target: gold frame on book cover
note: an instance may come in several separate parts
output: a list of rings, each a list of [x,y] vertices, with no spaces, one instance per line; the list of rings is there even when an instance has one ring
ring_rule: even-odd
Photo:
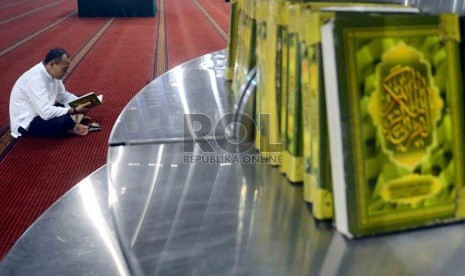
[[[361,230],[367,230],[381,227],[397,225],[418,225],[418,222],[425,221],[432,218],[454,218],[458,214],[463,215],[463,204],[460,204],[463,187],[463,148],[460,142],[463,136],[463,126],[461,114],[463,114],[462,98],[459,91],[461,82],[458,75],[460,71],[458,51],[458,42],[449,40],[442,40],[441,49],[448,58],[444,57],[447,68],[445,79],[441,92],[445,92],[445,96],[439,96],[439,90],[436,94],[444,100],[443,106],[433,108],[442,109],[438,112],[441,122],[445,122],[445,117],[450,116],[452,123],[448,133],[452,139],[451,157],[447,164],[455,171],[452,182],[445,183],[442,181],[441,191],[447,194],[429,205],[423,201],[422,206],[418,207],[418,202],[384,202],[384,210],[369,211],[375,189],[369,185],[366,164],[368,147],[363,139],[364,133],[362,118],[362,105],[361,101],[363,97],[360,86],[364,74],[358,73],[357,54],[363,44],[371,40],[391,38],[397,41],[396,44],[405,41],[413,42],[415,38],[428,37],[435,37],[441,41],[441,34],[436,25],[428,26],[350,28],[344,29],[343,34],[344,38],[345,58],[350,104],[349,111],[351,120],[353,124],[352,135],[353,162],[354,162],[352,173],[356,184],[356,206],[358,219],[357,228]],[[422,162],[433,156],[430,152],[436,147],[440,147],[436,144],[439,131],[434,127],[430,134],[432,139],[425,149],[424,153],[426,157],[410,167],[406,174],[426,178],[422,173],[417,173]],[[376,132],[375,137],[376,143],[380,143],[380,134]],[[440,175],[434,175],[430,172],[430,179],[439,179]],[[429,83],[434,86],[434,79],[431,75]],[[390,158],[383,146],[383,154]],[[432,122],[439,128],[436,120]],[[438,195],[431,192],[431,197]],[[372,61],[378,64],[383,61]],[[442,172],[448,168],[441,168]],[[380,178],[381,173],[375,177]],[[386,162],[394,162],[390,159]],[[377,69],[371,68],[372,72]]]

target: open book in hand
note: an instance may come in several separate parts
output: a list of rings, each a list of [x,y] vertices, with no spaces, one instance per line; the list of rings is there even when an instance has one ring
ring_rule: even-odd
[[[68,103],[69,106],[74,108],[77,107],[77,106],[87,102],[89,102],[92,104],[88,107],[91,108],[92,108],[102,104],[103,96],[103,95],[96,96],[94,92],[90,92],[90,93],[84,95]]]

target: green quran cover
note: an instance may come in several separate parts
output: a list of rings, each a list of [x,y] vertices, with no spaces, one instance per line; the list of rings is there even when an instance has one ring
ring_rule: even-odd
[[[418,9],[397,5],[393,5],[366,3],[312,3],[305,4],[301,12],[301,36],[305,37],[301,47],[301,78],[302,102],[304,159],[304,198],[307,202],[311,202],[314,217],[318,219],[328,219],[333,218],[333,203],[330,164],[328,135],[326,115],[325,96],[323,80],[323,71],[320,29],[321,25],[333,18],[335,10],[342,10],[362,12],[373,11],[392,11],[416,13]]]
[[[307,202],[311,202],[314,217],[318,219],[333,219],[333,205],[328,137],[323,79],[323,71],[321,48],[320,30],[321,24],[334,17],[334,10],[355,10],[359,12],[366,12],[370,10],[396,10],[408,12],[418,12],[414,9],[398,5],[393,5],[366,3],[348,3],[330,2],[318,3],[313,2],[302,5],[300,29],[300,39],[304,38],[305,42],[301,44],[301,78],[302,100],[303,132],[304,185],[304,198]]]
[[[102,104],[103,96],[103,95],[96,96],[94,92],[91,92],[81,96],[74,100],[69,102],[68,105],[73,108],[75,108],[80,105],[86,103],[91,103],[89,107],[87,108],[92,108],[98,106]]]
[[[430,16],[410,14],[336,13],[335,18],[321,27],[325,89],[328,121],[335,216],[337,229],[348,237],[356,237],[409,229],[460,220],[465,216],[464,190],[463,129],[463,96],[460,63],[459,46],[460,35],[457,15]]]

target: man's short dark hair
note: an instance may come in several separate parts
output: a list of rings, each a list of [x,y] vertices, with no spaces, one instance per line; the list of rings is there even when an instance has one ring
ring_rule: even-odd
[[[59,64],[61,61],[64,54],[69,58],[69,55],[66,50],[65,50],[61,48],[54,48],[50,50],[45,57],[44,62],[46,64],[47,64],[53,60],[54,62]]]

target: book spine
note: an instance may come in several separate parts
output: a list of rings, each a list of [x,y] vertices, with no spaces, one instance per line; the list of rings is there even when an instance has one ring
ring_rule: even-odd
[[[287,178],[292,182],[302,182],[304,173],[303,163],[302,124],[302,116],[300,80],[300,58],[299,60],[300,47],[298,31],[298,20],[300,12],[300,6],[297,4],[291,4],[289,7],[289,26],[288,41],[289,53],[288,70],[287,119],[286,148],[289,153],[288,158]]]
[[[335,43],[334,34],[334,19],[321,27],[321,40],[324,59],[323,65],[324,75],[324,81],[326,100],[326,106],[328,122],[329,141],[330,145],[331,167],[331,175],[333,184],[338,185],[343,188],[337,189],[333,189],[334,206],[336,226],[339,231],[344,234],[350,236],[349,227],[349,220],[347,206],[347,201],[345,189],[346,185],[345,180],[345,171],[342,141],[340,106],[340,102],[337,83],[338,73],[336,62],[336,52],[334,47]]]
[[[266,150],[261,144],[268,140],[269,132],[266,122],[262,122],[268,112],[266,108],[266,90],[264,81],[266,73],[266,67],[265,65],[267,58],[265,50],[266,48],[266,21],[265,23],[266,15],[265,2],[261,1],[257,2],[256,11],[256,49],[255,53],[257,57],[256,62],[257,71],[256,106],[256,116],[255,120],[257,125],[255,136],[256,137],[255,144],[255,148],[261,152]]]
[[[255,7],[255,1],[251,1],[239,0],[239,13],[238,36],[237,61],[234,67],[234,75],[232,83],[232,90],[235,97],[238,97],[241,87],[246,80],[247,74],[255,63],[255,52],[256,32]]]
[[[266,16],[266,36],[264,50],[266,57],[264,61],[264,88],[266,116],[268,116],[264,121],[265,127],[268,131],[268,135],[265,140],[262,136],[262,143],[261,152],[267,157],[270,164],[275,166],[281,163],[282,147],[280,141],[278,98],[276,78],[277,42],[277,14],[278,16],[277,9],[278,6],[276,2],[270,2],[266,1],[265,10],[264,12]]]
[[[315,18],[313,19],[316,29],[309,38],[312,42],[312,47],[314,47],[315,57],[314,61],[315,65],[315,82],[314,89],[316,95],[314,104],[316,112],[314,127],[315,131],[312,137],[312,151],[313,163],[316,165],[311,169],[315,178],[315,195],[314,199],[315,205],[313,209],[315,217],[319,219],[329,219],[334,217],[333,199],[330,166],[328,129],[326,111],[326,99],[324,86],[323,69],[323,58],[321,46],[321,41],[320,28],[323,22],[334,16],[332,13],[315,13]]]
[[[302,102],[302,115],[303,137],[303,151],[304,169],[303,192],[304,201],[313,202],[313,192],[312,190],[315,185],[314,182],[316,181],[312,173],[312,153],[311,146],[312,142],[311,139],[313,130],[312,125],[312,115],[311,98],[313,97],[312,92],[312,85],[314,82],[312,68],[312,61],[314,58],[314,50],[309,43],[309,35],[312,23],[310,18],[311,12],[308,8],[302,11],[299,36],[301,41],[300,55],[301,65],[301,80]]]
[[[239,13],[239,7],[238,0],[232,0],[230,4],[230,18],[229,35],[227,47],[227,54],[226,65],[225,80],[232,80],[234,75],[234,65],[236,62],[238,42],[238,35]]]
[[[283,147],[282,158],[282,163],[279,170],[284,174],[287,174],[289,166],[289,153],[287,149],[287,141],[286,137],[287,127],[287,112],[288,90],[288,58],[289,54],[288,41],[288,11],[290,2],[286,1],[281,3],[279,11],[279,20],[278,51],[278,62],[277,67],[278,69],[279,91],[281,101],[280,108],[280,139]]]

